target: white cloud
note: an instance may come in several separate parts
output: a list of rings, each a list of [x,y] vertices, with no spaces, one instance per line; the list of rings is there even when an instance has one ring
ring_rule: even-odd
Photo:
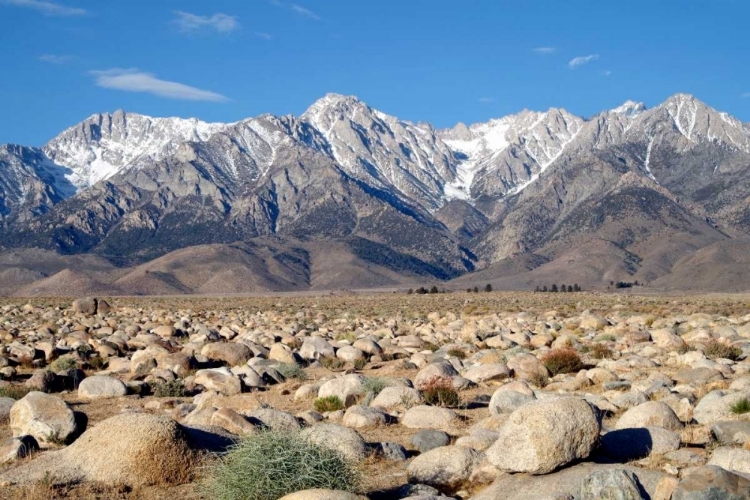
[[[254,32],[255,36],[256,36],[265,40],[271,40],[272,38],[273,37],[269,34],[264,32]]]
[[[0,3],[13,6],[29,8],[48,16],[78,16],[87,15],[86,9],[70,7],[49,1],[39,0],[0,0]]]
[[[38,57],[39,60],[45,62],[52,64],[64,64],[71,61],[73,57],[69,55],[44,54]]]
[[[226,102],[228,98],[220,94],[175,82],[158,79],[154,75],[134,69],[125,69],[115,68],[107,70],[91,71],[90,73],[96,77],[95,84],[100,87],[125,91],[147,93],[167,98],[184,100],[197,101]]]
[[[740,95],[742,96],[740,97],[745,98],[750,98],[750,92],[746,92]]]
[[[182,11],[174,11],[177,18],[173,21],[179,28],[183,32],[194,32],[199,31],[205,28],[210,29],[214,29],[219,32],[224,33],[228,33],[238,29],[240,25],[235,16],[231,16],[223,13],[217,13],[211,16],[202,16]]]
[[[558,50],[554,47],[546,47],[542,46],[544,47],[539,47],[532,49],[532,52],[534,52],[537,54],[542,55],[546,55],[551,54],[556,52]]]
[[[480,97],[478,100],[479,103],[485,103],[483,104],[490,103],[494,103],[495,101],[495,99],[491,97]]]
[[[612,72],[613,71],[607,70],[605,71],[604,72],[604,76],[611,76]]]
[[[318,15],[312,11],[306,8],[296,4],[292,4],[291,9],[295,12],[299,14],[314,20],[321,20],[322,18]]]
[[[584,65],[599,58],[599,54],[593,54],[585,56],[578,56],[571,60],[568,64],[571,69],[575,69],[576,68]]]

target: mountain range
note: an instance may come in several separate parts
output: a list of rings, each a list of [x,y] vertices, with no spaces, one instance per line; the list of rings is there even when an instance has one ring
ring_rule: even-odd
[[[652,109],[633,101],[586,119],[560,109],[527,111],[477,124],[438,129],[427,123],[412,123],[371,108],[355,97],[328,93],[298,117],[264,115],[232,123],[206,123],[196,119],[156,118],[121,111],[93,115],[38,148],[10,144],[0,145],[0,293],[27,295],[97,293],[123,294],[236,293],[288,290],[388,287],[443,281],[448,289],[491,283],[497,288],[522,289],[553,283],[577,283],[590,288],[606,287],[612,281],[638,281],[659,289],[743,290],[750,245],[750,125],[685,94],[676,94]]]

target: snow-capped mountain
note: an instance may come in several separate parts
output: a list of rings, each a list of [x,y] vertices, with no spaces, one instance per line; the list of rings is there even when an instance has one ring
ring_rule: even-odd
[[[6,247],[37,246],[67,253],[94,252],[120,262],[136,262],[199,243],[227,243],[271,237],[308,241],[346,241],[361,258],[395,269],[415,269],[442,278],[522,255],[533,255],[536,264],[551,260],[584,236],[610,242],[627,262],[628,272],[646,269],[644,249],[658,248],[650,239],[653,235],[682,243],[677,251],[654,257],[659,264],[647,274],[655,277],[678,257],[718,239],[750,234],[750,207],[746,202],[750,188],[750,126],[685,94],[677,94],[652,109],[631,100],[586,120],[557,107],[544,112],[527,111],[481,123],[438,130],[428,124],[407,122],[377,110],[351,96],[328,94],[311,105],[300,117],[264,115],[226,124],[179,118],[155,118],[122,112],[95,115],[63,132],[40,149],[9,145],[0,147],[0,214]]]
[[[174,153],[181,142],[189,141],[205,141],[218,131],[225,129],[229,125],[206,123],[196,119],[164,118],[154,118],[119,110],[113,113],[95,114],[78,124],[66,130],[45,145],[43,149],[48,158],[60,165],[70,168],[69,180],[80,189],[88,187],[103,179],[107,179],[121,170],[142,159],[147,158],[158,160]]]

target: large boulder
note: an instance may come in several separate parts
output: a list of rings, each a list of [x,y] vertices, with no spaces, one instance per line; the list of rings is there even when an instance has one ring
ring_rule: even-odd
[[[455,490],[468,480],[481,457],[481,453],[473,449],[460,446],[446,446],[433,449],[422,454],[412,460],[407,469],[407,474],[409,482],[429,485],[442,490]]]
[[[446,361],[441,361],[428,365],[418,372],[414,379],[414,386],[416,389],[423,390],[433,383],[438,380],[451,379],[459,374],[450,362]]]
[[[523,405],[535,402],[536,398],[533,393],[529,394],[500,388],[492,395],[489,405],[490,413],[495,415],[507,413],[511,413]]]
[[[584,480],[578,498],[582,500],[644,500],[640,487],[637,477],[631,472],[623,469],[609,469],[595,472]]]
[[[747,475],[750,474],[750,450],[739,448],[721,447],[714,450],[707,465],[715,465],[727,470]]]
[[[135,487],[158,484],[181,484],[192,480],[197,456],[190,443],[186,430],[171,418],[143,413],[124,413],[105,420],[83,433],[73,444],[61,450],[44,453],[29,462],[0,474],[0,483],[33,483],[50,478],[56,483],[67,483],[91,481]]]
[[[29,435],[34,437],[41,448],[48,448],[67,441],[71,439],[78,429],[73,410],[60,398],[40,392],[31,392],[14,404],[10,412],[10,427],[14,437]]]
[[[301,436],[312,443],[330,448],[353,460],[362,460],[366,455],[367,449],[366,444],[361,435],[352,429],[334,424],[319,424],[301,431]]]
[[[201,354],[211,360],[224,363],[230,366],[236,366],[245,364],[253,355],[252,351],[246,345],[232,342],[233,343],[209,343],[202,348]]]
[[[335,353],[334,349],[328,341],[320,337],[309,337],[304,340],[302,345],[299,350],[299,354],[302,358],[310,360],[316,360],[322,358],[331,358],[335,357]]]
[[[670,500],[745,500],[750,498],[750,480],[717,466],[707,465],[693,471],[681,479],[677,485]]]
[[[522,406],[512,413],[505,424],[499,431],[498,439],[486,452],[489,461],[500,469],[511,472],[527,472],[533,474],[546,474],[572,461],[588,457],[598,442],[600,430],[600,425],[594,410],[585,400],[571,397],[553,399]]]
[[[716,390],[709,393],[702,398],[696,406],[693,412],[693,419],[700,424],[709,425],[716,422],[732,420],[736,419],[736,415],[731,411],[732,406],[744,399],[750,399],[750,395],[746,392],[729,392],[721,390]]]
[[[88,297],[86,298],[76,299],[72,304],[72,308],[75,313],[87,315],[95,315],[97,312],[97,299]]]
[[[194,380],[196,384],[203,386],[206,390],[214,391],[229,396],[235,395],[241,393],[242,387],[240,379],[224,368],[222,369],[206,369],[197,371]]]
[[[401,424],[406,427],[414,429],[439,429],[450,433],[455,431],[456,427],[460,422],[459,416],[452,410],[445,408],[423,405],[410,408],[401,418]]]
[[[403,386],[392,386],[384,388],[371,402],[369,406],[378,407],[388,410],[402,409],[421,404],[422,400],[421,394],[415,389]]]
[[[108,376],[94,376],[84,379],[80,384],[78,390],[79,397],[83,399],[102,399],[120,397],[127,395],[127,388],[123,382],[116,378]]]
[[[338,397],[347,407],[354,404],[356,396],[364,394],[364,386],[365,378],[357,374],[351,374],[335,378],[324,383],[320,388],[318,392],[318,397],[322,398],[332,396]]]
[[[675,431],[682,429],[682,423],[670,406],[665,403],[658,401],[649,401],[628,409],[619,419],[616,424],[616,429],[637,428],[656,426]]]

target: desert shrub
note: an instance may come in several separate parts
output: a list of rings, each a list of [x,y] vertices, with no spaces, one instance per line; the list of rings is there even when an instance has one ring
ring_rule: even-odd
[[[303,380],[303,381],[308,379],[308,375],[301,366],[295,363],[280,363],[275,366],[276,370],[286,379],[292,379]]]
[[[0,397],[6,397],[17,400],[23,398],[27,394],[33,390],[24,386],[16,385],[8,385],[6,386],[0,386]]]
[[[93,370],[97,371],[101,370],[105,367],[106,363],[105,359],[99,356],[95,356],[87,360],[88,366]]]
[[[70,356],[62,356],[53,361],[49,366],[50,371],[57,373],[57,372],[66,371],[77,367],[77,360]]]
[[[447,351],[447,355],[453,357],[460,359],[465,359],[466,355],[464,351],[460,349],[456,348],[454,348]]]
[[[596,336],[594,340],[597,341],[603,342],[608,341],[616,341],[616,337],[612,334],[601,334]]]
[[[311,443],[296,433],[267,431],[244,439],[231,448],[227,454],[210,467],[203,488],[205,497],[215,500],[275,500],[293,492],[316,488],[354,492],[359,488],[361,480],[360,473],[353,462],[332,449]]]
[[[183,382],[180,380],[173,380],[171,381],[165,381],[156,383],[151,385],[152,392],[155,397],[182,397],[186,396],[186,391]]]
[[[711,340],[705,344],[704,353],[706,356],[713,359],[718,358],[723,358],[735,361],[739,359],[742,355],[742,351],[739,347],[726,345],[716,340]]]
[[[338,396],[332,395],[333,396],[322,397],[315,399],[313,404],[316,411],[322,413],[341,410],[345,408],[344,404]]]
[[[549,383],[549,379],[546,375],[539,373],[534,373],[529,377],[529,382],[533,385],[540,388],[544,388]]]
[[[324,357],[326,358],[321,358],[320,362],[323,367],[332,371],[339,371],[343,369],[345,365],[344,361],[340,359],[332,357]]]
[[[746,398],[744,398],[731,405],[730,409],[733,413],[738,415],[743,414],[750,412],[750,401]]]
[[[613,354],[612,350],[606,345],[601,343],[594,343],[590,348],[589,354],[596,359],[607,359],[612,358]]]
[[[559,374],[576,372],[585,367],[578,353],[573,348],[561,348],[559,349],[554,349],[544,356],[541,360],[552,376]]]
[[[353,365],[355,370],[361,370],[365,368],[367,364],[367,360],[364,358],[359,358],[354,361]]]
[[[420,392],[426,405],[445,407],[455,407],[460,405],[461,401],[458,393],[453,386],[452,380],[447,377],[433,377],[424,383],[422,390]]]
[[[424,349],[429,350],[432,352],[434,352],[438,350],[439,348],[440,347],[435,344],[430,342],[425,342],[424,345]]]
[[[386,379],[375,377],[368,377],[363,381],[363,386],[365,393],[372,392],[376,396],[385,388],[390,385]]]

